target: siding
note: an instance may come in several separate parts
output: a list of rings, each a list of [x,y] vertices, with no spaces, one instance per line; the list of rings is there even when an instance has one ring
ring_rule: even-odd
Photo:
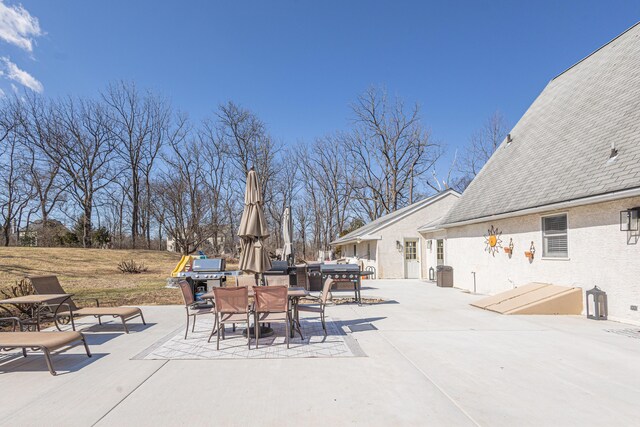
[[[566,286],[578,286],[587,290],[596,285],[608,293],[610,318],[640,323],[640,312],[630,310],[630,305],[640,305],[640,243],[634,238],[628,243],[628,233],[619,230],[619,211],[640,205],[640,197],[571,208],[560,212],[568,213],[568,238],[569,256],[566,260],[542,258],[541,217],[550,213],[528,215],[495,221],[450,228],[446,230],[445,257],[446,263],[454,268],[454,281],[456,287],[473,290],[473,279],[472,270],[476,272],[477,293],[493,294],[534,281],[551,283]],[[502,231],[502,245],[507,246],[511,237],[515,245],[512,259],[502,250],[493,257],[485,251],[484,235],[491,224]],[[535,258],[531,264],[524,255],[533,240],[536,250]]]

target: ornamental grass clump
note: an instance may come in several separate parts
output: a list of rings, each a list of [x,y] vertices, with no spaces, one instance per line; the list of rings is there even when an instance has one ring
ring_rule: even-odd
[[[147,267],[142,263],[138,263],[132,259],[130,260],[123,260],[118,263],[118,269],[124,274],[139,274],[147,271]]]

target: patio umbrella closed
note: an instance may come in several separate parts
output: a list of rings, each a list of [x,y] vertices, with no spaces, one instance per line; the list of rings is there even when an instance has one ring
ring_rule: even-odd
[[[293,243],[292,239],[293,233],[293,227],[291,215],[289,206],[284,210],[283,219],[283,231],[282,229],[284,246],[282,256],[283,260],[288,260],[288,256],[293,255]]]
[[[262,207],[262,199],[257,174],[252,168],[248,173],[245,194],[245,203],[238,234],[241,241],[241,251],[239,263],[240,270],[251,273],[263,273],[271,268],[271,262],[265,249],[263,243],[269,234]]]

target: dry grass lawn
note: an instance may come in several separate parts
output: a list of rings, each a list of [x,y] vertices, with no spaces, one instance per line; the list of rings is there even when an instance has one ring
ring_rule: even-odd
[[[65,290],[78,296],[96,298],[119,305],[137,305],[178,304],[182,302],[178,290],[165,288],[167,279],[180,258],[179,254],[162,251],[130,250],[111,250],[68,248],[55,248],[1,247],[0,252],[0,289],[14,284],[25,276],[51,274],[57,275]],[[149,270],[139,274],[123,274],[117,268],[119,261],[131,259],[144,264]]]

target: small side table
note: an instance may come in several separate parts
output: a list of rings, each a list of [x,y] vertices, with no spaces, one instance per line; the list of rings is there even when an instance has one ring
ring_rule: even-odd
[[[35,295],[29,295],[0,300],[0,305],[26,305],[30,306],[30,314],[29,319],[22,323],[29,325],[35,325],[36,330],[40,331],[41,316],[42,312],[42,307],[55,302],[56,308],[53,317],[57,327],[57,315],[59,308],[67,302],[74,294],[37,294]]]

